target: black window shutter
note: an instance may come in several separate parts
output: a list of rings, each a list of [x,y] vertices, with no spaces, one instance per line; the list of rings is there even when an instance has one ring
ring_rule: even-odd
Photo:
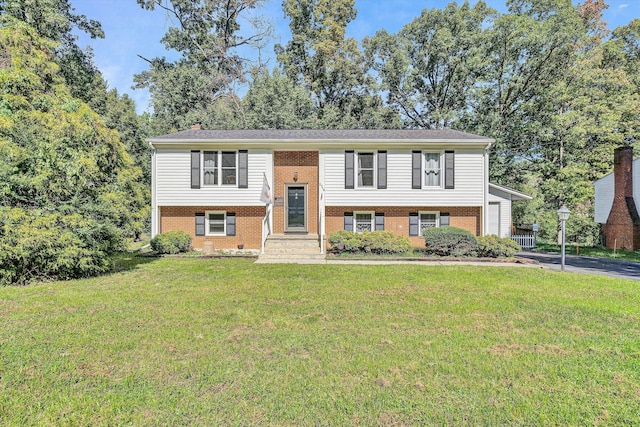
[[[248,150],[238,150],[238,188],[248,188]]]
[[[375,230],[378,231],[383,231],[384,229],[384,213],[375,213]]]
[[[421,165],[422,151],[412,151],[412,189],[421,189],[421,184],[422,176]]]
[[[387,151],[378,151],[378,166],[377,164],[378,169],[377,174],[378,172],[377,187],[379,189],[387,189]]]
[[[345,189],[354,189],[354,151],[345,151]]]
[[[454,162],[455,164],[454,158],[455,156],[454,151],[445,151],[445,189],[455,189],[455,179]]]
[[[200,151],[196,150],[191,152],[191,189],[200,189]]]
[[[419,218],[418,213],[410,213],[409,216],[409,235],[412,236],[418,236],[419,234]]]
[[[450,224],[450,214],[448,213],[441,213],[440,216],[440,226],[449,226]]]
[[[344,230],[347,231],[353,231],[353,213],[348,212],[344,212]]]
[[[205,234],[205,214],[203,213],[196,213],[195,216],[195,235],[198,236],[204,236]]]
[[[226,235],[229,236],[235,236],[236,234],[236,214],[234,213],[227,213],[226,218]]]

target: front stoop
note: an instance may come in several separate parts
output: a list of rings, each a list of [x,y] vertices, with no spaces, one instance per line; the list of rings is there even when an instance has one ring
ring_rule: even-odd
[[[286,263],[309,264],[322,264],[326,262],[324,254],[321,253],[319,238],[317,234],[275,234],[269,236],[265,243],[265,253],[260,255],[255,263]]]

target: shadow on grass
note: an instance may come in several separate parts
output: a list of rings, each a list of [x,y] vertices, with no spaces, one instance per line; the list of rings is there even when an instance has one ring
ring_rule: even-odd
[[[138,251],[123,252],[115,255],[112,258],[112,267],[111,271],[105,274],[111,274],[130,271],[135,269],[140,265],[148,264],[154,262],[160,258],[160,257],[152,253],[146,252],[142,252],[138,250]]]

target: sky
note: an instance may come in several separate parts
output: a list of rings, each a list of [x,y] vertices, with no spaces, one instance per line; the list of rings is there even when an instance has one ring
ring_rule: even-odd
[[[134,74],[146,70],[148,64],[137,55],[150,59],[156,57],[176,58],[175,53],[166,51],[160,40],[170,26],[174,25],[163,11],[147,11],[140,8],[135,0],[70,0],[76,12],[101,22],[105,35],[105,39],[92,39],[78,32],[80,47],[90,46],[94,53],[94,61],[111,88],[116,88],[120,94],[127,93],[136,103],[138,113],[150,110],[148,90],[132,89]],[[422,9],[444,8],[451,0],[356,0],[357,18],[348,25],[347,35],[360,40],[366,36],[372,36],[381,28],[393,34],[421,14]],[[261,59],[269,58],[269,68],[273,68],[276,64],[273,45],[277,43],[286,44],[290,37],[288,22],[284,17],[281,6],[282,0],[267,0],[256,13],[271,21],[274,31],[274,42],[263,50]],[[609,7],[605,12],[605,19],[610,30],[623,25],[640,16],[640,0],[608,0]],[[501,12],[506,12],[505,0],[486,0],[489,6]],[[474,5],[476,0],[469,1]]]

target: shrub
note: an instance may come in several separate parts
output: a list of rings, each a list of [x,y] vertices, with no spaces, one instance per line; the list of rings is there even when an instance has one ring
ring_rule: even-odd
[[[153,250],[160,254],[175,254],[181,252],[185,252],[189,251],[192,239],[188,234],[182,231],[172,231],[155,236],[151,241],[150,245]]]
[[[493,235],[481,236],[477,238],[479,256],[484,257],[498,258],[513,257],[515,253],[523,249],[515,242],[508,238],[503,238]]]
[[[467,257],[472,257],[477,256],[478,250],[478,244],[474,235],[467,231],[456,227],[444,226],[446,227],[430,228],[424,230],[423,235],[425,239],[426,251],[428,254],[440,256]]]
[[[13,285],[25,285],[36,280],[68,279],[93,276],[109,271],[112,264],[109,256],[118,251],[124,249],[122,237],[118,230],[108,224],[101,224],[89,217],[77,214],[64,215],[58,212],[47,212],[39,210],[27,210],[19,208],[0,208],[0,286]]]
[[[387,254],[404,253],[411,251],[411,245],[408,238],[398,235],[390,231],[378,231],[359,233],[355,233],[343,230],[330,234],[329,241],[333,250],[337,252],[362,253]]]

